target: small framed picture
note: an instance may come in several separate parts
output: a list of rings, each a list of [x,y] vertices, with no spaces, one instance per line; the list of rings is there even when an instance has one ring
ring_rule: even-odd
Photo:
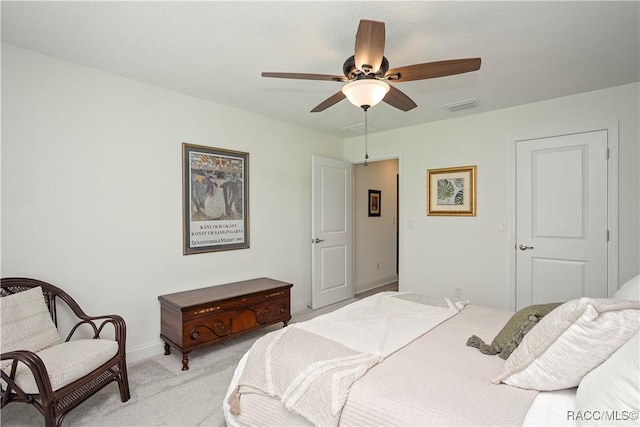
[[[450,168],[432,169],[427,171],[427,215],[454,216],[476,216],[476,166],[454,167]]]
[[[369,189],[368,192],[368,217],[381,217],[381,190],[373,190]]]

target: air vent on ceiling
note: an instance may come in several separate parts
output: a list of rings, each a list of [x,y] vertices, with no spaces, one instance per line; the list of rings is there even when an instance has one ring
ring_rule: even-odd
[[[451,112],[454,112],[467,109],[480,107],[479,101],[475,98],[465,100],[443,105],[443,107]]]
[[[365,126],[364,123],[359,123],[355,124],[342,128],[342,130],[347,130],[355,133],[360,134],[364,133]]]

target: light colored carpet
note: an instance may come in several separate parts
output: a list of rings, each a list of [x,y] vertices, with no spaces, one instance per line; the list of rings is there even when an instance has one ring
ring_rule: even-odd
[[[175,351],[169,356],[159,355],[131,365],[128,370],[131,398],[127,403],[121,403],[116,383],[110,384],[69,413],[63,420],[64,427],[79,426],[226,426],[222,403],[236,366],[242,355],[250,348],[254,341],[268,332],[281,329],[281,323],[228,340],[219,344],[195,350],[190,355],[189,371],[181,371],[181,354]],[[6,406],[1,412],[1,425],[5,427],[28,426],[44,426],[44,419],[37,410],[30,405],[15,403]],[[294,315],[291,322],[299,322],[332,311],[356,300],[352,299],[317,310],[306,310]],[[357,296],[358,299],[381,290],[394,290],[392,286],[386,286]]]

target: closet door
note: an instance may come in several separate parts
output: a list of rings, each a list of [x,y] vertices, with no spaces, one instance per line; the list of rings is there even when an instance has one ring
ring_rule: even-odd
[[[608,285],[608,232],[607,228],[608,202],[607,192],[608,162],[608,138],[606,129],[597,131],[518,141],[516,147],[517,187],[516,235],[516,310],[531,304],[570,300],[584,296],[595,297],[607,297]]]

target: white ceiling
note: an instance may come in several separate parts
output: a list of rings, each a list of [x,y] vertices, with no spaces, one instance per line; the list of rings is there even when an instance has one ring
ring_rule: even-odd
[[[321,113],[309,113],[312,108],[339,90],[342,83],[332,82],[261,78],[261,71],[341,74],[343,61],[353,53],[356,29],[361,18],[386,22],[386,54],[391,68],[419,63],[469,57],[482,57],[481,70],[471,73],[396,85],[419,105],[413,111],[403,112],[383,103],[369,110],[369,132],[404,127],[640,81],[640,14],[638,1],[575,2],[377,1],[330,2],[288,1],[198,1],[142,2],[90,1],[1,1],[2,41],[75,63],[342,137],[362,134],[363,112],[345,100]],[[472,98],[479,99],[480,108],[451,113],[442,105]]]

